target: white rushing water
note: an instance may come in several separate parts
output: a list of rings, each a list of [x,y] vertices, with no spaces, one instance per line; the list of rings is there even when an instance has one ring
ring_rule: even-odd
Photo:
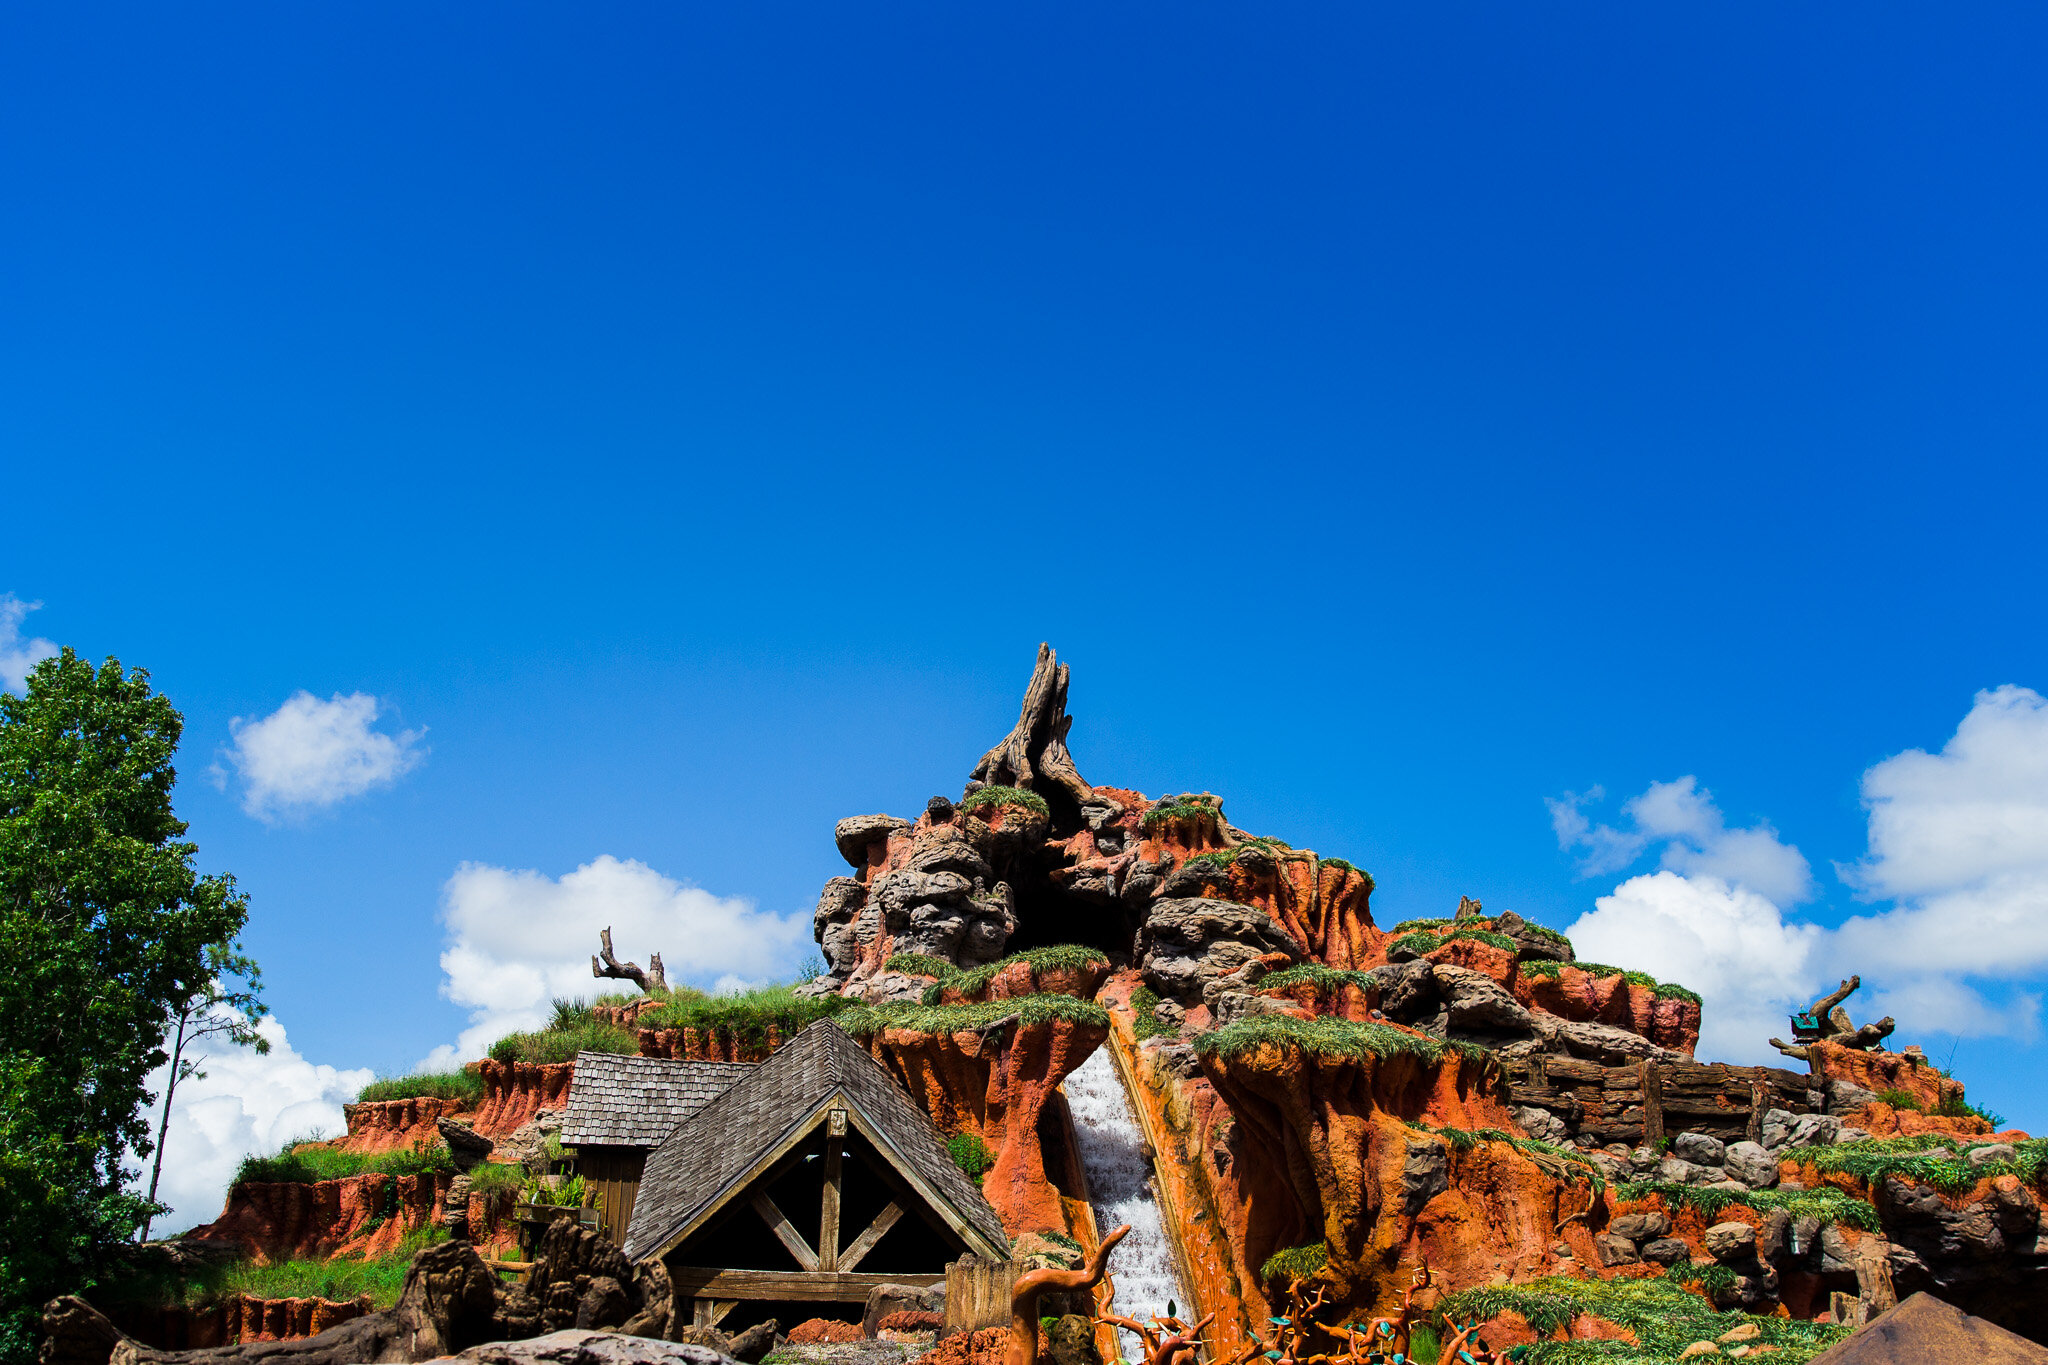
[[[1065,1080],[1064,1089],[1073,1118],[1081,1160],[1086,1172],[1099,1232],[1106,1234],[1121,1223],[1133,1229],[1112,1252],[1107,1266],[1114,1283],[1114,1312],[1141,1321],[1166,1312],[1169,1300],[1178,1304],[1184,1318],[1191,1300],[1180,1283],[1150,1181],[1152,1172],[1145,1158],[1142,1131],[1131,1108],[1106,1042]],[[1126,1359],[1143,1360],[1143,1345],[1131,1332],[1119,1331],[1119,1343]]]

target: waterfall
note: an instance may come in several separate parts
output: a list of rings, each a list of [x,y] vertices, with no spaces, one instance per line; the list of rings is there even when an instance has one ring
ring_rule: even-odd
[[[1107,1264],[1115,1287],[1114,1312],[1141,1321],[1165,1313],[1170,1299],[1187,1318],[1192,1300],[1179,1281],[1172,1252],[1150,1181],[1152,1170],[1144,1154],[1144,1138],[1109,1051],[1115,1042],[1107,1041],[1065,1079],[1064,1087],[1100,1233],[1106,1234],[1121,1223],[1133,1229],[1113,1251]],[[1143,1344],[1129,1331],[1119,1331],[1119,1344],[1127,1359],[1144,1359]]]

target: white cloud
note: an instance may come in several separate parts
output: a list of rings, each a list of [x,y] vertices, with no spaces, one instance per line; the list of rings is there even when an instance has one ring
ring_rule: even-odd
[[[1810,1000],[1816,978],[1812,961],[1823,932],[1814,925],[1787,923],[1777,905],[1760,894],[1707,874],[1684,875],[1669,870],[1633,877],[1602,898],[1566,931],[1581,958],[1648,972],[1660,980],[1680,983],[1703,996],[1700,1056],[1755,1064],[1776,1057],[1766,1041],[1773,1033],[1783,1036],[1790,1007]]]
[[[1731,830],[1709,793],[1690,774],[1671,782],[1656,782],[1621,806],[1632,828],[1622,829],[1590,823],[1582,808],[1604,798],[1601,788],[1546,801],[1561,849],[1586,848],[1579,865],[1582,877],[1606,874],[1625,869],[1653,845],[1663,844],[1662,867],[1689,876],[1703,876],[1750,889],[1779,904],[1796,904],[1811,897],[1813,889],[1810,867],[1797,848],[1782,842],[1769,822]]]
[[[1704,997],[1701,1054],[1722,1060],[1768,1060],[1765,1037],[1784,1028],[1783,1014],[1853,973],[1867,982],[1851,1012],[1861,1022],[1891,1014],[1904,1030],[2031,1039],[2038,1034],[2041,998],[2025,985],[2048,969],[2048,698],[2010,684],[1981,694],[1938,755],[1910,749],[1867,769],[1862,787],[1868,819],[1868,855],[1837,874],[1867,898],[1892,900],[1892,906],[1827,929],[1785,918],[1784,908],[1811,895],[1811,875],[1804,858],[1766,823],[1732,830],[1692,776],[1652,786],[1623,805],[1629,828],[1593,825],[1581,808],[1600,799],[1599,789],[1548,801],[1561,848],[1582,848],[1581,874],[1618,871],[1661,842],[1663,871],[1625,881],[1568,931],[1581,954],[1686,984]],[[1991,999],[1972,982],[2013,982]]]
[[[611,927],[619,956],[646,965],[649,953],[662,952],[669,981],[732,991],[789,972],[811,937],[810,916],[802,912],[781,916],[761,911],[744,898],[724,898],[664,876],[641,862],[605,855],[556,880],[534,871],[464,863],[445,885],[443,918],[450,935],[441,959],[444,997],[470,1009],[470,1021],[455,1044],[438,1047],[424,1064],[448,1067],[481,1057],[489,1044],[508,1032],[536,1028],[549,1016],[551,999],[631,988],[631,983],[593,980],[590,965],[601,929]]]
[[[257,1027],[270,1044],[269,1054],[211,1041],[203,1049],[205,1078],[186,1080],[176,1091],[157,1198],[172,1206],[172,1211],[152,1224],[151,1237],[169,1236],[216,1218],[222,1209],[229,1181],[244,1155],[275,1152],[289,1139],[319,1133],[338,1135],[344,1127],[341,1106],[374,1077],[369,1069],[342,1070],[309,1062],[290,1046],[282,1023],[267,1017]],[[159,1070],[150,1082],[151,1091],[161,1097],[166,1070]],[[135,1187],[147,1190],[148,1161]]]
[[[58,653],[58,648],[49,640],[21,635],[21,626],[29,613],[42,607],[40,602],[23,602],[11,593],[0,594],[0,689],[20,693],[25,689],[27,676],[35,664]]]
[[[236,718],[230,724],[235,743],[224,754],[245,783],[242,805],[247,814],[268,821],[282,814],[326,807],[390,783],[417,766],[427,752],[417,746],[424,729],[388,734],[370,728],[381,712],[378,699],[365,693],[337,694],[324,703],[302,689],[266,718]]]

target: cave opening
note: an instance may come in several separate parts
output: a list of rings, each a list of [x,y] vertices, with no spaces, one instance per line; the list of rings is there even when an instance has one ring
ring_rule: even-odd
[[[1035,865],[1014,869],[1010,877],[1017,927],[1004,951],[1012,954],[1036,948],[1069,945],[1092,947],[1104,952],[1118,970],[1135,962],[1138,918],[1117,901],[1107,903],[1073,894],[1060,886],[1051,877],[1052,866]]]

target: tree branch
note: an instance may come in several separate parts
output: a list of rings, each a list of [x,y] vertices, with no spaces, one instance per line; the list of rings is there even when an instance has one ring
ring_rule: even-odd
[[[660,953],[651,954],[649,968],[645,971],[633,962],[620,963],[614,954],[610,927],[601,930],[601,956],[593,956],[591,961],[593,978],[630,980],[640,987],[644,993],[651,995],[667,994],[668,989]]]

